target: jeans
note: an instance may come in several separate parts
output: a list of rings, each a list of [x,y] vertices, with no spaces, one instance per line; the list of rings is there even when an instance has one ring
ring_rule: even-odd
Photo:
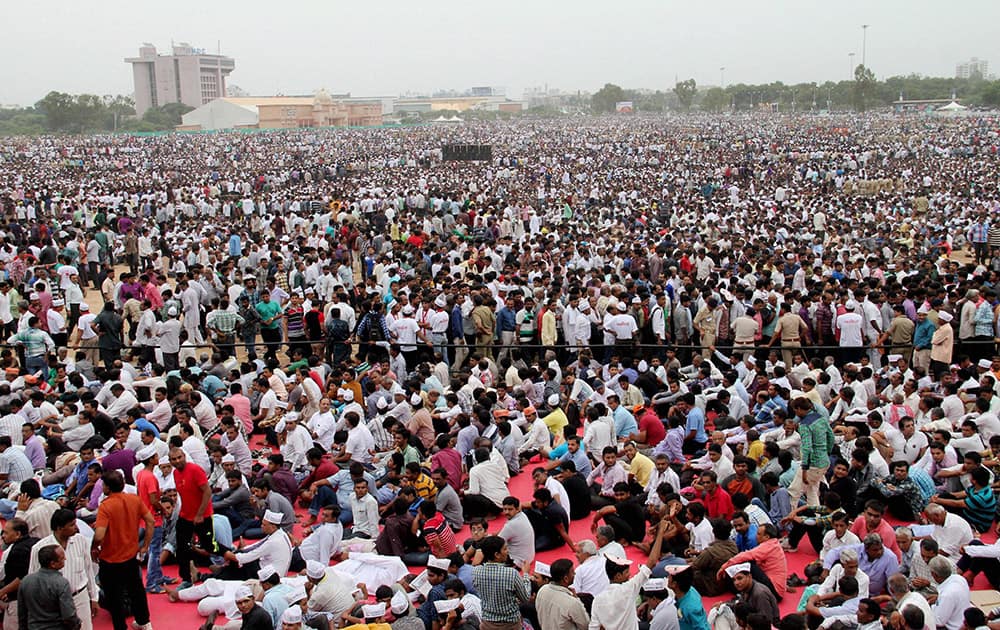
[[[191,567],[191,561],[195,559],[195,555],[192,550],[193,541],[196,533],[198,538],[197,546],[208,552],[213,551],[212,517],[207,517],[202,523],[198,524],[183,518],[178,518],[176,526],[176,555],[179,567],[179,574],[182,580],[188,582],[192,582]]]
[[[17,502],[9,499],[0,499],[0,518],[2,518],[6,521],[14,518],[17,508]]]
[[[150,617],[146,593],[143,586],[141,572],[138,561],[134,558],[121,563],[112,563],[101,560],[99,564],[98,576],[104,595],[105,604],[111,614],[114,630],[127,630],[126,620],[129,612],[123,605],[124,600],[123,595],[127,592],[130,605],[130,610],[136,623],[140,626],[149,623]]]
[[[322,508],[329,505],[339,505],[336,497],[336,493],[330,486],[324,485],[318,488],[310,504],[309,513],[314,516],[318,515]],[[353,522],[353,515],[350,504],[339,506],[341,510],[339,519],[342,525],[347,525]]]
[[[152,539],[148,553],[147,564],[146,588],[154,588],[163,584],[164,577],[160,561],[160,555],[162,550],[163,538],[163,529],[161,525],[154,528]]]
[[[46,370],[48,363],[46,355],[41,355],[37,356],[25,357],[25,366],[28,374],[35,374]]]

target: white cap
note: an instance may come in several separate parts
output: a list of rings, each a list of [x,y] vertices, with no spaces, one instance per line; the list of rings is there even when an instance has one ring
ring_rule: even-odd
[[[285,610],[282,614],[281,620],[283,624],[302,624],[302,615],[301,608],[297,606],[291,606]]]
[[[401,309],[403,315],[408,315],[413,314],[414,310],[412,306],[408,304]]]
[[[29,295],[29,300],[31,301],[35,301],[40,299],[39,294],[36,292],[31,292]]]
[[[642,302],[641,298],[637,296],[635,297],[633,297],[631,301],[632,304],[641,304]]]
[[[893,363],[897,362],[898,361],[904,357],[900,354],[891,354],[887,356],[887,358],[888,362]]]
[[[430,555],[427,562],[427,566],[430,567],[440,569],[446,571],[448,570],[451,564],[450,560],[446,558],[438,558],[433,555]]]
[[[236,460],[233,454],[228,453],[224,455],[223,456],[221,460],[222,463],[234,463],[237,461]]]
[[[667,590],[667,580],[663,578],[654,578],[646,581],[642,588],[648,592],[655,592]]]
[[[65,305],[65,301],[60,298],[56,298],[52,300],[52,307],[58,307],[63,306]]]
[[[755,365],[757,361],[756,362],[756,358],[752,355],[747,355],[746,359],[745,359],[748,363],[753,364]]]
[[[949,322],[953,320],[953,315],[945,311],[941,311],[938,315],[939,319],[944,322]]]
[[[286,600],[290,605],[298,602],[308,597],[308,595],[303,585],[299,585],[292,588],[292,589],[286,596]]]
[[[446,307],[447,303],[446,297],[442,294],[436,297],[434,302],[435,306],[442,308]]]
[[[258,579],[261,581],[265,581],[277,574],[276,568],[271,564],[267,564],[260,567],[257,573]]]
[[[393,596],[390,602],[390,608],[394,615],[398,616],[404,614],[408,611],[410,603],[405,594],[401,591],[397,591]]]
[[[620,567],[626,567],[632,565],[632,560],[625,557],[614,555],[605,555],[605,559]]]
[[[539,575],[551,578],[551,565],[545,563],[537,560],[536,559],[535,564],[534,572]]]
[[[167,312],[168,317],[177,317],[178,313],[177,309],[174,307],[170,307]]]
[[[282,513],[270,510],[266,510],[263,516],[263,520],[276,525],[280,525],[283,517]]]
[[[648,371],[649,366],[647,362],[643,359],[639,363],[637,367],[638,372],[642,373]]]
[[[846,309],[850,311],[854,311],[857,307],[858,306],[856,302],[852,300],[848,300],[844,305]]]
[[[362,608],[363,614],[366,619],[378,618],[384,616],[386,611],[386,606],[384,602],[376,602],[378,603],[364,605]],[[443,601],[450,601],[448,600],[440,600]]]
[[[929,310],[926,306],[922,306],[916,310],[917,314],[926,314],[930,311]]]
[[[350,402],[354,401],[354,395],[353,390],[349,389],[341,389],[339,392],[344,401]]]
[[[86,312],[90,310],[89,304],[85,303],[87,302],[81,302],[79,306],[79,310],[82,312]]]
[[[547,398],[547,404],[551,407],[559,406],[560,398],[559,394],[552,394]]]
[[[585,300],[581,300],[578,308],[582,312],[589,312],[591,309],[589,302]]]
[[[293,412],[288,412],[284,414],[282,419],[287,423],[290,422],[298,422],[300,419],[300,414],[297,412],[291,411]]]
[[[675,575],[683,572],[692,567],[688,564],[681,565],[666,565],[663,570],[669,575]]]
[[[306,573],[308,578],[318,579],[322,578],[325,574],[326,567],[321,562],[314,560],[307,560]]]
[[[140,462],[144,462],[150,459],[157,454],[156,449],[152,445],[148,445],[139,449],[135,454],[136,460]]]
[[[252,598],[254,597],[252,589],[248,586],[244,585],[239,585],[241,586],[237,587],[234,593],[234,601],[240,601],[244,599]]]
[[[422,404],[422,399],[419,393],[413,393],[410,398],[410,404],[414,406],[418,406]]]
[[[988,369],[992,368],[992,362],[988,359],[980,359],[977,364],[979,368]]]
[[[384,410],[388,408],[389,404],[387,399],[383,397],[379,397],[376,401],[376,407],[380,410]]]
[[[438,614],[445,614],[454,610],[456,610],[461,603],[459,599],[441,599],[436,601],[433,603]]]
[[[737,574],[742,572],[751,573],[751,566],[749,562],[745,562],[730,566],[726,570],[727,575],[731,578]]]

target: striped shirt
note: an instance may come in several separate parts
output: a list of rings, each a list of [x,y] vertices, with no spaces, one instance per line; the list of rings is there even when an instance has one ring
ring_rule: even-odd
[[[423,525],[423,537],[434,554],[439,557],[445,557],[457,551],[457,548],[453,531],[449,526],[445,518],[443,513],[439,511],[432,517],[427,520]]]
[[[21,450],[13,447],[9,447],[2,453],[0,453],[0,474],[6,474],[8,481],[17,485],[33,476],[33,469],[29,460]]]
[[[235,334],[237,326],[245,323],[243,317],[237,313],[231,311],[218,309],[210,312],[206,318],[206,326],[216,330],[225,335],[231,335]]]
[[[25,355],[28,357],[34,357],[43,356],[46,352],[50,352],[55,349],[55,345],[49,334],[38,328],[29,328],[21,332],[15,334],[8,338],[7,343],[12,344],[20,343],[24,345],[25,349]]]
[[[66,560],[65,565],[59,572],[69,581],[71,594],[75,594],[86,587],[91,601],[98,602],[98,589],[95,582],[96,570],[90,554],[90,539],[82,534],[76,534],[68,539],[65,551]],[[41,568],[37,557],[39,550],[50,545],[59,544],[54,535],[49,535],[36,543],[31,550],[29,565],[29,574],[37,571]]]

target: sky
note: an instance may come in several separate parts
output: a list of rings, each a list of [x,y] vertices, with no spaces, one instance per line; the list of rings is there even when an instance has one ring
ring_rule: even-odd
[[[218,0],[155,2],[108,0],[85,2],[56,1],[4,3],[5,22],[10,25],[0,39],[0,105],[30,105],[52,90],[74,93],[129,94],[133,92],[131,68],[123,58],[137,55],[142,42],[154,43],[162,54],[176,41],[235,57],[236,68],[227,81],[254,95],[309,94],[322,87],[333,93],[373,96],[483,86],[504,87],[510,97],[519,98],[525,88],[548,86],[566,91],[595,91],[609,81],[627,88],[672,89],[675,79],[694,78],[699,85],[719,85],[723,66],[725,84],[782,81],[788,83],[848,79],[852,52],[856,64],[862,59],[862,24],[869,24],[865,60],[878,78],[909,73],[953,77],[956,64],[974,56],[992,61],[991,72],[1000,73],[1000,39],[996,35],[1000,4],[997,0],[962,0],[956,3],[925,0],[843,0],[832,2],[778,0],[678,2],[674,0],[537,0],[467,1],[339,0]]]

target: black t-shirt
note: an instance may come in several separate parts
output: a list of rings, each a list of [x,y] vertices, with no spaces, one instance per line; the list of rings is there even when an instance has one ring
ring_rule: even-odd
[[[641,541],[645,534],[645,529],[644,527],[645,519],[642,506],[636,498],[631,497],[623,501],[615,504],[617,515],[631,525],[633,530],[633,542]]]
[[[259,605],[255,605],[250,612],[243,616],[242,621],[241,630],[273,630],[273,623],[269,613]]]
[[[585,518],[589,516],[591,512],[591,498],[590,489],[583,476],[578,473],[561,481],[570,500],[571,512],[569,516],[571,520],[577,520]]]

